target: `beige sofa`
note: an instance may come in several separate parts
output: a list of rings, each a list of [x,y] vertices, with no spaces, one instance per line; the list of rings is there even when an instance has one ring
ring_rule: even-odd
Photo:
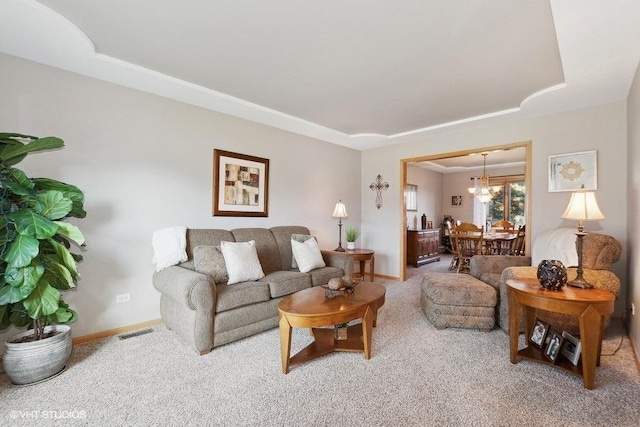
[[[206,354],[216,347],[278,326],[278,303],[287,295],[306,288],[326,284],[332,278],[341,277],[352,274],[352,258],[349,254],[330,251],[321,251],[326,266],[304,273],[292,267],[292,257],[291,239],[293,234],[310,235],[309,229],[299,226],[282,226],[270,228],[243,228],[231,230],[211,229],[187,229],[187,261],[179,265],[169,267],[154,273],[153,285],[161,293],[160,312],[165,325],[172,330],[185,342],[201,354]],[[258,280],[228,285],[224,262],[215,257],[215,250],[221,241],[234,242],[246,242],[255,240],[258,258],[265,276]]]
[[[532,261],[532,257],[514,256],[489,255],[472,257],[470,264],[470,273],[475,277],[492,286],[498,291],[497,320],[498,325],[507,333],[509,326],[508,317],[507,280],[512,279],[537,279],[537,259]],[[589,233],[584,237],[583,254],[583,262],[584,278],[595,287],[609,290],[617,296],[620,290],[620,280],[610,269],[611,265],[619,260],[621,252],[621,243],[611,236],[597,233]],[[548,250],[549,245],[546,239],[560,236],[569,236],[575,233],[575,229],[558,229],[551,232],[541,233],[535,241],[531,252],[538,258],[559,259],[561,254],[555,255]],[[577,317],[557,314],[539,310],[536,315],[543,321],[553,324],[555,328],[577,334],[578,330]],[[566,263],[568,275],[568,282],[576,278],[577,268],[571,263]],[[609,321],[609,315],[605,320],[605,326]],[[540,248],[546,248],[546,255]],[[521,318],[520,325],[525,325]],[[575,236],[571,241],[575,243]]]

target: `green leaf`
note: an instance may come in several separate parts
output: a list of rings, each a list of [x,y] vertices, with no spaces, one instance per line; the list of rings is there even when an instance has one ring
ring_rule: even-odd
[[[20,183],[12,180],[0,180],[0,185],[4,188],[8,188],[14,195],[29,197],[31,194],[30,189],[24,186]]]
[[[59,226],[57,233],[75,242],[79,245],[83,245],[85,242],[85,238],[84,236],[78,227],[72,224],[66,222],[58,221],[53,221]]]
[[[10,310],[9,305],[0,305],[0,330],[4,329],[10,326],[11,325],[10,316]]]
[[[15,168],[9,168],[9,176],[13,178],[13,179],[24,187],[30,189],[34,189],[35,185],[31,180],[26,174],[26,173],[19,169]]]
[[[76,263],[74,259],[68,249],[61,244],[52,239],[48,239],[47,241],[54,249],[59,259],[63,264],[69,271],[73,277],[77,277],[78,273]]]
[[[33,259],[39,254],[39,244],[38,240],[31,236],[18,234],[4,257],[4,259],[7,263],[9,267],[24,267],[30,264]]]
[[[18,327],[30,326],[32,323],[32,319],[28,315],[27,310],[22,307],[20,311],[16,311],[14,305],[11,312],[10,317],[10,323]]]
[[[10,225],[6,222],[4,217],[0,215],[0,250],[2,250],[10,243],[15,239],[16,233],[12,225]],[[4,251],[0,254],[0,258],[4,258]]]
[[[61,191],[65,198],[71,199],[73,206],[69,214],[70,217],[84,218],[87,213],[83,210],[84,196],[83,192],[75,186],[51,179],[47,178],[35,178],[31,180],[34,184],[37,191],[44,190],[52,190]]]
[[[37,139],[34,137],[27,137],[23,135],[17,134],[0,134],[0,159],[4,158],[3,157],[3,153],[8,150],[12,149],[16,149],[16,147],[21,147],[26,144],[18,139]],[[26,155],[26,153],[12,160],[12,164],[15,164],[21,161]]]
[[[44,281],[40,281],[38,285],[34,290],[23,302],[30,318],[37,319],[53,314],[58,310],[58,302],[60,298],[60,292]]]
[[[60,138],[54,137],[45,137],[32,140],[26,144],[14,145],[9,144],[0,154],[0,160],[4,161],[7,164],[12,165],[17,163],[24,158],[26,154],[33,152],[59,148],[64,147],[64,143]]]
[[[51,190],[38,194],[37,197],[41,204],[41,214],[48,219],[53,220],[64,218],[71,211],[72,205],[72,201],[64,196],[62,192],[53,190]]]
[[[45,279],[55,288],[61,290],[66,290],[75,287],[75,283],[74,278],[69,270],[63,265],[58,262],[57,256],[51,255],[44,256],[45,270]]]
[[[28,266],[23,268],[10,268],[6,270],[5,277],[8,283],[0,289],[0,304],[14,303],[22,300],[32,293],[37,285],[45,270],[43,266]]]
[[[34,236],[38,239],[46,239],[55,235],[58,229],[58,225],[54,222],[36,213],[29,209],[22,209],[10,215],[11,219],[13,219],[16,225],[16,229],[20,234]]]
[[[74,310],[70,309],[68,305],[61,300],[59,302],[59,307],[57,311],[51,315],[50,315],[48,319],[50,324],[51,323],[63,324],[75,322],[77,319],[77,314]]]

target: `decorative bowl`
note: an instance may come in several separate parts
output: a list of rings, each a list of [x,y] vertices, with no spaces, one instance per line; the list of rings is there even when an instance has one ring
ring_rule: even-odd
[[[567,271],[563,263],[558,260],[544,260],[539,263],[537,270],[537,277],[542,287],[549,290],[561,290],[563,286],[565,286],[567,282]]]
[[[330,279],[335,282],[331,282],[325,285],[321,285],[322,288],[325,289],[325,297],[331,299],[339,295],[351,295],[353,294],[358,283],[350,280],[346,280],[344,279]],[[341,287],[336,287],[339,283]]]

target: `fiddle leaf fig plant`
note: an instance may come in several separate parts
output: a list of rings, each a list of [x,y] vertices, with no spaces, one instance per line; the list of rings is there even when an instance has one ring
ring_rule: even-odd
[[[85,239],[78,227],[63,220],[71,217],[83,218],[87,215],[83,208],[84,194],[75,186],[47,178],[29,178],[26,173],[14,166],[31,153],[62,148],[65,144],[60,138],[52,137],[42,138],[14,133],[0,133],[0,330],[13,325],[20,327],[31,325],[34,331],[33,340],[44,339],[44,327],[50,324],[62,324],[74,322],[78,315],[63,301],[61,292],[76,286],[78,277],[77,262],[82,261],[82,256],[71,252],[72,243],[83,247]]]

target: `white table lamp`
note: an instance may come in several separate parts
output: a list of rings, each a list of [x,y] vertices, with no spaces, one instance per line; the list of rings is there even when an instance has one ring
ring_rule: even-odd
[[[605,218],[599,208],[593,191],[586,191],[583,184],[580,190],[573,193],[566,209],[561,218],[566,219],[578,220],[578,232],[576,233],[577,239],[578,264],[577,275],[576,279],[567,284],[572,286],[589,289],[594,287],[584,279],[583,274],[582,262],[583,238],[587,233],[584,233],[584,221],[601,220]]]

